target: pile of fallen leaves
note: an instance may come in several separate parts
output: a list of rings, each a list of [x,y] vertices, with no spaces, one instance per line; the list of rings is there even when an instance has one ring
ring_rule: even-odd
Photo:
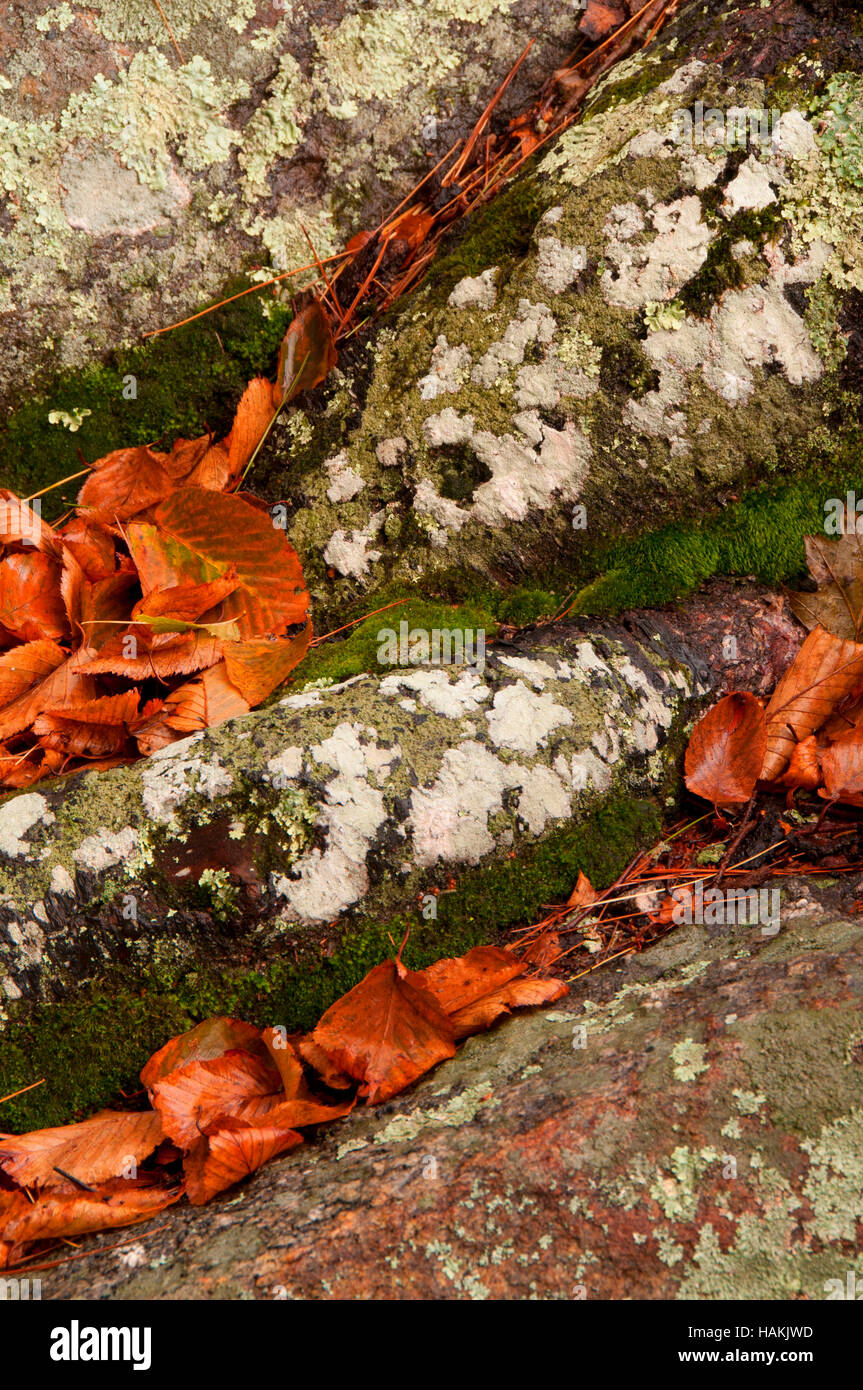
[[[262,501],[236,489],[282,404],[321,381],[335,362],[335,351],[325,314],[314,300],[300,309],[285,336],[276,386],[261,377],[252,380],[240,401],[229,436],[176,440],[168,453],[144,445],[116,450],[94,463],[71,516],[62,526],[49,527],[29,502],[0,490],[0,786],[21,789],[42,778],[80,768],[113,766],[137,754],[148,754],[176,739],[244,713],[267,697],[303,657],[310,642],[309,602],[300,560]]]
[[[528,974],[528,964],[506,949],[479,946],[460,958],[444,959],[420,972],[409,971],[398,956],[375,967],[355,988],[332,1006],[309,1035],[289,1036],[282,1028],[259,1029],[230,1018],[213,1018],[168,1043],[148,1061],[140,1075],[153,1108],[136,1112],[104,1111],[83,1122],[17,1136],[0,1135],[0,1269],[20,1259],[27,1245],[132,1224],[150,1218],[186,1193],[193,1204],[202,1204],[256,1170],[268,1160],[303,1143],[301,1129],[341,1118],[361,1099],[370,1104],[388,1100],[456,1051],[456,1042],[487,1028],[514,1007],[552,1002],[568,991],[563,981]]]
[[[863,629],[863,549],[855,515],[845,512],[838,538],[806,536],[805,545],[810,574],[808,590],[791,595],[792,610],[810,631],[797,656],[783,676],[767,705],[750,692],[734,692],[720,701],[696,724],[686,754],[686,785],[691,791],[723,808],[748,803],[758,789],[813,792],[827,802],[863,807],[863,645],[857,639]]]

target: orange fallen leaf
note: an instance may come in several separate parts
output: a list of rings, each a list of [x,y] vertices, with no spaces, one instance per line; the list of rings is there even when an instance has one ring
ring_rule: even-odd
[[[470,1035],[488,1028],[502,1016],[509,1013],[513,1008],[533,1006],[552,1002],[568,994],[568,987],[564,981],[536,976],[514,979],[453,1013],[451,1017],[455,1038],[459,1041]]]
[[[593,887],[589,879],[583,872],[579,871],[577,882],[568,899],[566,906],[570,908],[578,908],[590,905],[597,900],[600,895]]]
[[[54,559],[37,551],[10,555],[0,562],[0,624],[24,642],[60,638],[68,633],[67,619],[60,588],[60,564]]]
[[[764,712],[760,702],[755,696],[744,692],[736,692],[723,698],[699,720],[692,733],[685,755],[685,777],[687,789],[719,806],[747,803],[753,794],[764,760],[767,737]]]
[[[241,639],[282,634],[288,626],[305,622],[310,603],[299,559],[281,530],[273,525],[270,517],[236,495],[227,495],[196,488],[180,489],[157,508],[153,523],[132,523],[128,529],[129,548],[137,566],[145,596],[158,589],[207,582],[226,577],[230,567],[239,586],[223,600],[223,619],[237,621]]]
[[[760,777],[765,780],[774,780],[784,772],[795,746],[819,730],[836,707],[863,679],[863,645],[839,638],[817,626],[807,637],[791,666],[781,679],[765,711],[767,745]]]
[[[48,674],[43,680],[38,681],[16,698],[0,712],[0,740],[4,740],[26,729],[46,706],[73,704],[77,700],[94,699],[98,693],[95,681],[81,670],[94,654],[89,648],[82,647]]]
[[[792,789],[815,790],[821,783],[821,771],[815,734],[810,736],[794,747],[788,766],[783,774],[778,780],[778,785]]]
[[[0,710],[41,681],[65,661],[67,655],[57,643],[49,639],[42,639],[14,647],[0,655]]]
[[[821,767],[824,783],[823,795],[832,800],[836,799],[844,803],[859,805],[863,804],[863,729],[855,728],[847,735],[837,740],[821,753]]]
[[[150,1058],[140,1073],[140,1080],[148,1089],[174,1071],[195,1061],[209,1061],[237,1049],[265,1057],[266,1050],[259,1030],[251,1025],[228,1016],[218,1016],[205,1020],[194,1028],[170,1040]]]
[[[526,976],[527,964],[512,953],[493,946],[472,948],[464,957],[440,960],[423,971],[408,974],[410,983],[430,994],[451,1019],[457,1042],[472,1033],[488,1027],[499,1017],[514,1007],[552,1001],[567,993],[567,987],[562,981]]]
[[[525,964],[512,953],[493,946],[474,947],[462,957],[441,959],[422,971],[409,973],[408,978],[412,985],[429,993],[447,1015],[469,1005],[513,979],[525,973]]]
[[[5,1248],[6,1267],[15,1262],[26,1243],[51,1238],[65,1238],[138,1223],[149,1219],[177,1201],[182,1194],[182,1189],[167,1190],[161,1187],[142,1187],[123,1183],[122,1190],[91,1193],[43,1193],[32,1203],[22,1191],[0,1191],[0,1252]]]
[[[274,414],[271,383],[263,378],[256,378],[250,382],[239,403],[231,432],[227,439],[229,478],[239,478],[269,426]]]
[[[318,300],[313,298],[293,319],[284,337],[280,352],[276,383],[272,389],[274,405],[278,406],[285,400],[289,401],[303,391],[310,390],[322,382],[336,364],[337,354],[329,322]]]
[[[22,1136],[0,1134],[0,1169],[21,1186],[55,1187],[68,1185],[68,1178],[56,1170],[60,1169],[81,1183],[97,1184],[122,1175],[124,1170],[149,1156],[163,1139],[161,1122],[157,1113],[103,1111],[82,1122],[30,1132]]]
[[[248,1126],[226,1118],[220,1126],[198,1141],[184,1161],[187,1194],[192,1205],[202,1205],[219,1193],[241,1181],[271,1159],[302,1144],[303,1136],[285,1125],[272,1122]]]
[[[301,632],[295,637],[253,639],[245,642],[226,642],[223,647],[226,671],[231,682],[251,706],[259,704],[284,681],[288,674],[306,655],[312,635],[311,625],[307,623]]]
[[[87,701],[79,701],[70,706],[64,705],[49,707],[33,721],[33,731],[45,746],[69,754],[86,757],[111,757],[122,750],[129,736],[129,725],[134,721],[138,711],[139,696],[137,691],[129,691],[119,695],[98,697]]]
[[[259,1120],[279,1103],[284,1092],[280,1073],[270,1058],[235,1049],[207,1061],[193,1061],[154,1082],[150,1088],[152,1104],[161,1116],[164,1133],[183,1149],[190,1148],[207,1128],[223,1115],[250,1122]]]
[[[376,966],[355,988],[329,1008],[309,1037],[314,1045],[323,1051],[337,1070],[361,1082],[361,1092],[370,1103],[381,1102],[398,1093],[442,1060],[455,1055],[455,1040],[450,1020],[432,997],[408,983],[404,967],[391,960]],[[303,1041],[299,1049],[304,1056],[308,1055]]]
[[[133,730],[141,753],[148,754],[178,739],[247,713],[251,708],[228,679],[224,662],[220,662],[169,694],[156,714]]]

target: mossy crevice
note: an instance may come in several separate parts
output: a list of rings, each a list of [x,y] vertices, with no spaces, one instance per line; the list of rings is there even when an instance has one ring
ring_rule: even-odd
[[[579,823],[570,822],[510,860],[462,873],[455,889],[439,894],[437,920],[425,920],[419,913],[382,920],[363,918],[345,928],[330,957],[322,959],[313,946],[297,946],[293,959],[276,958],[265,971],[210,973],[153,962],[135,978],[120,970],[78,990],[73,999],[28,1009],[14,1004],[3,1030],[0,1051],[0,1093],[8,1094],[42,1077],[46,1083],[4,1106],[3,1124],[16,1131],[65,1122],[101,1106],[120,1103],[138,1089],[137,1075],[146,1059],[170,1037],[208,1016],[226,1012],[263,1026],[279,1022],[290,1030],[311,1028],[330,1004],[353,986],[411,930],[403,957],[409,968],[420,969],[445,955],[462,953],[475,945],[502,939],[509,928],[534,920],[543,903],[566,898],[580,870],[599,888],[609,885],[636,851],[656,839],[661,823],[659,803],[615,794]]]
[[[234,301],[193,322],[151,339],[139,346],[116,348],[104,362],[61,373],[38,385],[38,393],[12,411],[0,428],[4,485],[23,497],[81,471],[82,466],[118,448],[158,443],[165,448],[177,437],[196,437],[210,430],[217,438],[229,432],[237,403],[252,375],[273,373],[280,343],[292,315],[289,307],[263,291]],[[63,512],[80,486],[80,481],[48,494],[43,502],[43,515],[49,520]],[[76,431],[49,422],[49,412],[88,413]],[[248,288],[248,281],[241,276],[225,286],[224,298]]]

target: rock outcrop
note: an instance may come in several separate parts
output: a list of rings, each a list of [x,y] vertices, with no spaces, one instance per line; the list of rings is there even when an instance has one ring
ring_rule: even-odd
[[[176,1208],[157,1220],[164,1230],[129,1232],[122,1248],[99,1255],[117,1236],[98,1237],[88,1258],[43,1274],[43,1297],[98,1299],[617,1299],[843,1299],[852,1272],[859,1286],[863,1118],[863,1032],[860,1013],[861,943],[859,923],[837,909],[837,891],[785,879],[781,931],[763,938],[760,928],[680,928],[646,954],[576,983],[569,999],[473,1039],[411,1092],[376,1111],[355,1113],[254,1177],[243,1190],[202,1210]]]

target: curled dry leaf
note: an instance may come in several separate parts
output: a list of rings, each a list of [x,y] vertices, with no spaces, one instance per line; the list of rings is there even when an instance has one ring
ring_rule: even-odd
[[[815,734],[810,736],[794,747],[789,763],[778,784],[793,790],[813,790],[819,787],[821,780],[821,771]]]
[[[68,623],[59,583],[61,570],[58,562],[51,557],[38,552],[9,555],[0,562],[0,625],[24,642],[62,638],[68,633]]]
[[[0,655],[0,710],[4,709],[20,696],[47,678],[66,658],[66,654],[57,643],[49,639],[42,639],[12,648]]]
[[[329,322],[318,300],[314,299],[299,311],[289,326],[281,347],[276,383],[272,393],[274,403],[277,407],[284,401],[289,401],[303,391],[310,390],[322,382],[336,364],[337,354]]]
[[[539,1005],[552,1002],[564,996],[569,991],[565,981],[534,976],[512,980],[453,1013],[451,1019],[457,1041],[488,1028],[502,1016],[509,1013],[513,1008]]]
[[[285,1125],[272,1122],[247,1126],[226,1117],[217,1128],[199,1140],[185,1159],[184,1170],[189,1201],[194,1205],[202,1205],[219,1193],[241,1181],[271,1159],[302,1144],[303,1136]]]
[[[859,806],[863,805],[863,729],[855,728],[848,734],[830,745],[821,753],[821,767],[824,783],[823,797]]]
[[[765,711],[767,746],[760,776],[765,780],[775,780],[785,771],[795,746],[819,730],[840,702],[848,696],[863,679],[863,645],[841,639],[818,626],[806,639],[791,666],[781,679]]]
[[[221,662],[169,693],[160,708],[134,730],[140,751],[146,755],[182,737],[215,726],[229,719],[241,716],[249,711],[250,706],[227,677],[225,662]]]
[[[281,1078],[269,1055],[262,1056],[235,1049],[207,1061],[193,1061],[154,1082],[150,1088],[153,1106],[160,1114],[165,1134],[183,1149],[187,1149],[199,1139],[201,1134],[221,1116],[227,1115],[250,1122],[259,1120],[279,1103],[283,1090]]]
[[[205,1021],[183,1034],[171,1040],[151,1057],[140,1073],[140,1080],[148,1089],[174,1071],[193,1062],[211,1061],[233,1050],[241,1050],[264,1058],[267,1052],[258,1029],[242,1021],[225,1016],[216,1016]]]
[[[844,508],[840,519],[841,533],[833,539],[823,535],[804,537],[805,554],[810,575],[816,586],[815,592],[795,592],[790,595],[791,609],[809,631],[819,625],[832,634],[845,640],[860,641],[863,616],[863,536],[857,534],[857,517]]]
[[[457,1041],[489,1027],[498,1018],[515,1007],[550,1002],[568,992],[563,981],[526,976],[526,963],[511,952],[490,946],[474,948],[463,957],[441,960],[423,971],[407,975],[410,982],[430,994],[451,1019]]]
[[[0,488],[0,545],[6,547],[17,544],[24,544],[35,547],[38,551],[55,556],[59,554],[60,544],[57,533],[30,507],[28,502],[18,498],[8,490]]]
[[[115,1191],[64,1193],[44,1192],[32,1203],[22,1190],[0,1191],[0,1251],[5,1250],[7,1266],[15,1261],[27,1243],[50,1238],[67,1238],[133,1224],[149,1219],[177,1201],[182,1194],[182,1189],[167,1190],[162,1187],[144,1187],[121,1181]]]
[[[593,887],[589,879],[583,872],[579,871],[577,881],[567,901],[567,907],[576,908],[588,906],[597,900],[600,895]]]
[[[767,741],[764,711],[759,700],[749,693],[735,692],[720,700],[695,726],[685,756],[686,784],[689,790],[720,806],[746,803],[751,797],[762,769]]]
[[[239,641],[224,643],[225,666],[228,678],[250,705],[257,705],[282,683],[292,669],[297,666],[307,653],[312,634],[311,625],[307,622],[301,632],[293,637],[252,639],[244,642]]]

